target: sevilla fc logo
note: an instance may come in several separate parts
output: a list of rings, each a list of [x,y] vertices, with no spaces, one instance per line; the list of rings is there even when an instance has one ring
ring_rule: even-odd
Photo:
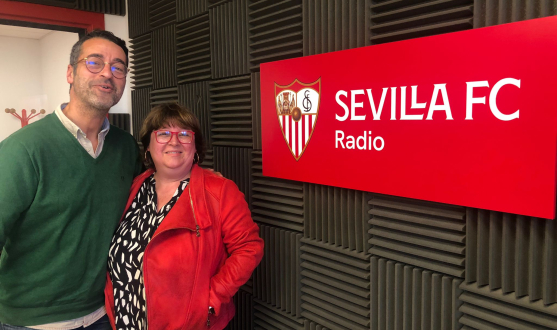
[[[311,138],[316,123],[319,110],[320,100],[320,77],[317,81],[307,84],[297,80],[286,86],[282,86],[275,83],[275,100],[278,118],[284,138],[292,154],[296,160],[299,160],[306,148]]]

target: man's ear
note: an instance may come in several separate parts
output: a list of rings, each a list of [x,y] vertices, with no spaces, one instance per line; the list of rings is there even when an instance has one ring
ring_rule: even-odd
[[[70,64],[68,64],[67,73],[67,81],[70,85],[73,84],[74,77],[73,66]]]

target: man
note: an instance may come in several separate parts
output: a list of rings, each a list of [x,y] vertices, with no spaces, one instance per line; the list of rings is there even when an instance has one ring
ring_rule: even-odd
[[[108,251],[112,235],[123,212],[133,177],[141,171],[141,163],[137,144],[129,134],[109,124],[106,117],[110,108],[120,100],[125,86],[128,60],[128,51],[123,40],[106,31],[97,30],[86,35],[73,46],[67,73],[67,80],[70,85],[70,101],[42,119],[21,129],[0,143],[0,246],[3,250],[0,256],[0,321],[8,329],[67,329],[86,328],[91,330],[111,328],[105,315],[103,290],[105,285]]]

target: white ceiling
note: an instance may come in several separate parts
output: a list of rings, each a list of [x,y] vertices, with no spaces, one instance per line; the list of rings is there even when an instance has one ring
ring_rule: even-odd
[[[12,37],[32,39],[36,39],[39,40],[51,32],[53,31],[49,30],[24,27],[4,25],[0,25],[0,36]]]

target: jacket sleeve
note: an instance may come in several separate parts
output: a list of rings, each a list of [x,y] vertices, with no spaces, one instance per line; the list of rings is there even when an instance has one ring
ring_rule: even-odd
[[[19,141],[9,138],[0,143],[0,250],[3,248],[13,226],[20,218],[22,213],[26,211],[30,206],[35,196],[39,181],[39,177],[31,158],[27,150]]]
[[[219,316],[221,304],[227,303],[238,290],[240,286],[247,282],[256,266],[259,264],[263,255],[263,241],[259,236],[259,231],[258,227],[252,220],[248,206],[243,195],[232,181],[226,180],[223,189],[222,198],[220,204],[220,217],[223,241],[229,256],[217,274],[215,274],[211,280],[211,285],[209,302],[211,307],[215,308],[215,314]]]

